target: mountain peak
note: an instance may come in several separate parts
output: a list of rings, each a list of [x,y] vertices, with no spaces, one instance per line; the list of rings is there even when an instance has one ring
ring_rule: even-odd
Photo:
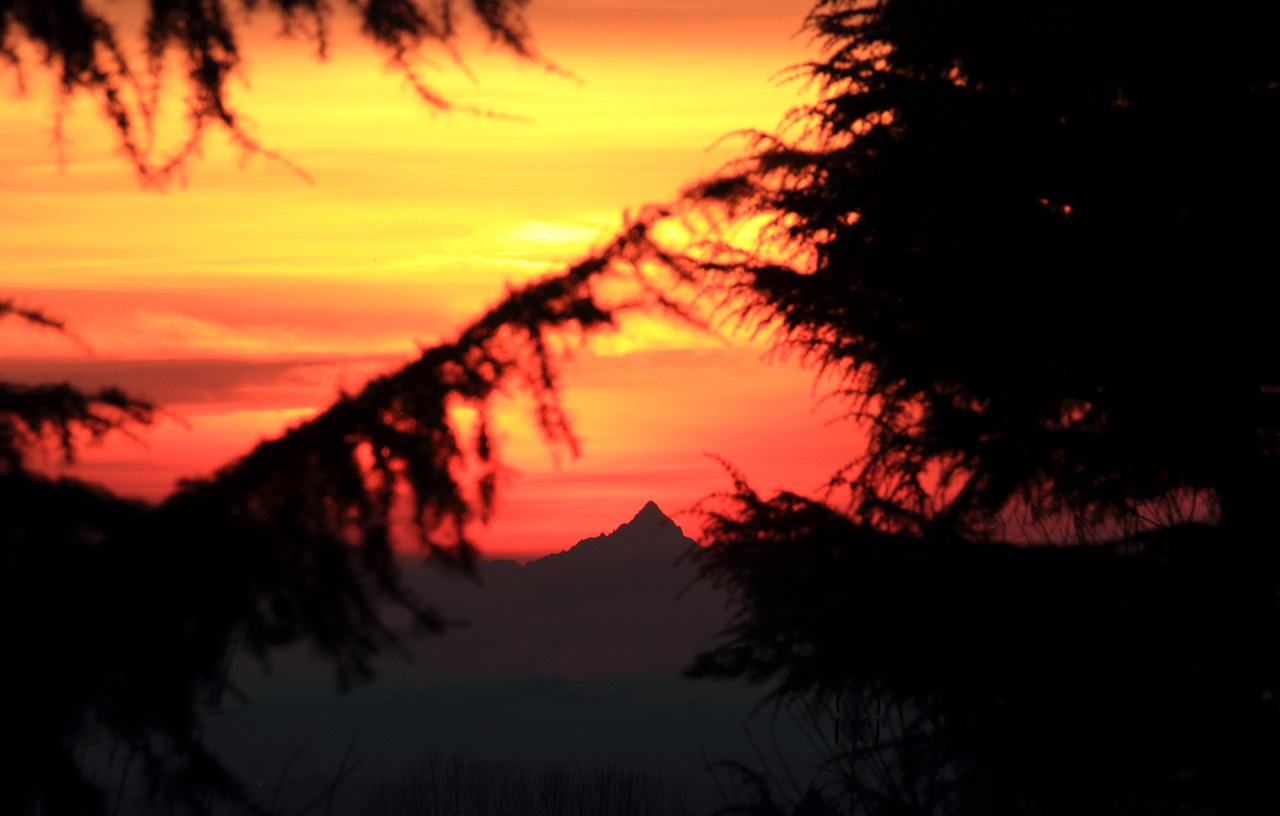
[[[663,513],[654,501],[648,501],[629,521],[620,525],[610,533],[583,539],[567,550],[530,561],[528,566],[540,570],[550,569],[594,573],[602,569],[632,571],[640,564],[651,562],[656,570],[665,575],[676,558],[694,544],[674,521]]]
[[[654,501],[649,500],[628,523],[633,524],[639,523],[648,525],[659,524],[665,522],[670,523],[671,519],[664,514]]]

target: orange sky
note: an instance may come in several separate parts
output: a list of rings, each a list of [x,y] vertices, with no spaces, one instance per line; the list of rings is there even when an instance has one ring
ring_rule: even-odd
[[[117,440],[85,453],[76,472],[129,494],[160,498],[178,477],[202,474],[329,403],[336,393],[412,357],[418,347],[449,336],[512,284],[552,270],[610,235],[624,209],[670,198],[685,182],[712,171],[742,147],[738,139],[707,149],[728,132],[745,127],[772,128],[799,97],[800,87],[770,80],[777,71],[806,57],[806,38],[797,33],[807,2],[533,0],[528,16],[539,50],[583,79],[580,84],[487,48],[474,36],[459,44],[474,80],[444,60],[430,79],[457,102],[509,113],[521,120],[433,114],[371,48],[339,30],[328,61],[320,64],[304,43],[274,39],[269,25],[246,38],[249,86],[236,85],[233,96],[262,140],[307,170],[314,185],[259,157],[244,158],[214,132],[182,185],[163,194],[139,189],[89,99],[74,103],[65,169],[50,143],[53,107],[41,72],[29,70],[27,95],[16,94],[12,74],[0,74],[0,252],[6,260],[2,293],[66,319],[89,350],[58,336],[0,322],[0,377],[27,380],[71,378],[82,385],[114,383],[162,403],[170,413],[138,441]],[[625,521],[649,498],[672,513],[729,484],[707,452],[732,461],[761,488],[810,490],[857,452],[850,427],[824,425],[835,409],[813,410],[813,374],[790,364],[766,364],[744,338],[714,338],[650,321],[577,356],[564,370],[565,399],[583,443],[582,458],[555,462],[516,406],[502,415],[505,461],[513,468],[491,526],[476,535],[489,554],[526,555],[560,549]]]

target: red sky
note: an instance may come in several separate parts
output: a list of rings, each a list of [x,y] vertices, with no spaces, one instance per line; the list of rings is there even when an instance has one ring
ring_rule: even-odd
[[[182,185],[163,193],[140,190],[89,99],[73,101],[64,168],[51,142],[54,109],[47,76],[29,68],[26,94],[18,94],[12,73],[0,73],[0,252],[6,260],[2,295],[65,319],[83,343],[0,322],[0,377],[25,380],[66,379],[85,385],[113,383],[162,403],[168,413],[138,440],[117,439],[85,452],[75,472],[132,495],[161,498],[179,477],[201,475],[326,405],[339,392],[411,358],[419,347],[449,336],[511,284],[545,274],[609,237],[626,209],[666,199],[742,150],[740,139],[716,140],[741,127],[771,129],[801,97],[799,84],[779,85],[773,74],[808,55],[800,29],[807,2],[533,0],[528,15],[538,49],[582,79],[574,83],[466,37],[459,45],[473,79],[444,59],[429,80],[457,102],[513,114],[520,121],[431,112],[371,48],[339,29],[328,61],[319,63],[305,43],[274,38],[271,25],[255,28],[245,41],[248,73],[233,95],[261,140],[307,170],[314,185],[257,156],[246,159],[214,132]],[[557,462],[538,440],[518,401],[500,415],[506,463],[512,468],[492,524],[475,535],[489,554],[528,557],[616,527],[652,498],[671,515],[729,484],[710,453],[732,462],[760,488],[810,490],[858,452],[851,427],[826,425],[835,408],[815,410],[813,373],[790,363],[765,363],[761,345],[648,321],[577,355],[564,369],[565,399],[583,444],[581,458]],[[688,531],[697,531],[694,517],[675,516]]]

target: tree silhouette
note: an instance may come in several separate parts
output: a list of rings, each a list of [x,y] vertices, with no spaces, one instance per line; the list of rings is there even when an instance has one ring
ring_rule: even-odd
[[[80,0],[47,3],[40,0],[0,0],[0,57],[16,70],[20,86],[25,85],[23,45],[34,47],[41,62],[55,73],[60,104],[56,132],[61,142],[61,121],[71,97],[81,92],[95,99],[119,139],[120,148],[145,185],[164,186],[199,149],[207,128],[220,127],[244,150],[291,164],[282,154],[264,147],[245,127],[243,118],[229,99],[228,83],[243,69],[239,32],[256,18],[275,17],[283,34],[309,40],[321,59],[328,54],[331,27],[341,13],[325,0],[146,0],[140,43],[135,47],[121,30],[129,26]],[[561,71],[535,51],[522,12],[528,0],[353,0],[348,4],[359,19],[360,31],[404,74],[420,97],[434,108],[472,110],[443,96],[422,79],[417,69],[425,50],[434,45],[457,59],[455,44],[462,17],[473,16],[492,40],[520,57]],[[171,59],[181,63],[188,133],[167,153],[154,143],[166,68]]]
[[[618,280],[631,277],[648,241],[643,219],[597,253],[546,279],[515,289],[450,342],[425,349],[416,361],[340,399],[320,415],[253,449],[206,480],[188,481],[158,506],[129,501],[71,479],[50,480],[24,467],[24,455],[51,436],[72,456],[78,434],[100,435],[151,418],[151,407],[113,390],[90,396],[65,385],[1,388],[0,506],[5,560],[3,601],[9,648],[26,662],[6,671],[4,695],[26,713],[3,733],[14,781],[4,789],[6,813],[103,813],[111,803],[82,755],[86,741],[112,741],[141,763],[151,798],[203,813],[211,796],[226,799],[253,812],[263,811],[201,741],[203,714],[228,691],[225,668],[233,641],[266,665],[272,645],[303,638],[332,665],[343,689],[371,675],[369,659],[397,642],[376,611],[380,599],[410,609],[420,627],[439,632],[443,619],[403,584],[392,555],[392,506],[407,499],[424,549],[437,559],[469,571],[474,558],[467,525],[492,507],[496,459],[486,405],[497,390],[516,386],[531,394],[537,419],[550,444],[576,445],[558,402],[553,343],[609,326],[620,308],[660,308],[656,294],[637,286],[629,302],[617,302]],[[455,405],[472,405],[480,417],[470,440],[461,437],[448,412]],[[5,311],[56,329],[57,321],[7,304]],[[596,284],[602,276],[611,276],[610,301],[597,298]]]
[[[387,516],[398,486],[411,494],[423,543],[465,565],[467,521],[489,503],[493,454],[485,424],[467,445],[447,419],[452,399],[482,406],[505,381],[528,383],[549,438],[572,442],[556,401],[550,333],[605,327],[613,310],[594,294],[596,277],[660,265],[722,297],[744,318],[778,329],[782,346],[845,377],[839,394],[869,433],[866,456],[834,476],[826,502],[787,493],[763,499],[736,473],[728,504],[710,508],[703,574],[732,591],[737,614],[720,647],[700,657],[690,674],[773,682],[772,696],[822,707],[834,699],[883,702],[899,719],[836,750],[846,790],[833,799],[870,813],[1277,812],[1271,776],[1280,763],[1277,591],[1277,262],[1280,30],[1274,9],[1212,7],[1181,15],[1156,2],[820,0],[809,19],[824,56],[796,70],[816,83],[820,98],[776,134],[758,134],[752,154],[667,208],[647,211],[609,246],[562,274],[513,293],[459,336],[156,507],[134,504],[74,482],[42,480],[23,469],[21,455],[52,430],[67,451],[76,428],[97,434],[149,416],[149,408],[118,393],[5,392],[7,613],[16,654],[32,655],[37,669],[6,678],[41,723],[5,734],[22,753],[11,804],[69,813],[101,808],[102,795],[76,762],[75,740],[96,729],[129,743],[159,793],[197,808],[208,790],[245,798],[198,741],[198,701],[219,692],[228,638],[239,632],[263,660],[273,640],[305,636],[333,660],[343,683],[363,676],[370,655],[391,642],[371,609],[379,593],[416,608],[425,627],[439,622],[399,584],[390,556]],[[95,22],[77,38],[37,35],[57,61],[81,53],[63,87],[95,89],[126,142],[137,130],[111,106],[125,72]],[[176,26],[194,37],[192,86],[219,95],[237,54],[222,35]],[[398,3],[368,3],[391,15],[366,30],[395,56],[445,31],[397,17]],[[676,248],[651,240],[653,223],[678,217],[695,226],[692,245]],[[43,5],[6,3],[0,21],[31,31]],[[326,19],[321,3],[270,3],[287,20]],[[206,98],[192,116],[234,128],[236,118]],[[647,308],[668,307],[676,293],[640,286]],[[743,221],[765,224],[756,247],[732,237]],[[68,626],[22,628],[34,608]],[[518,6],[477,2],[502,21]],[[463,484],[461,462],[478,463],[481,475]],[[175,15],[222,4],[163,5]]]
[[[752,156],[690,191],[690,208],[715,225],[694,252],[709,285],[730,294],[740,314],[779,330],[783,346],[844,377],[840,394],[869,436],[865,456],[834,476],[826,503],[787,493],[763,499],[737,473],[728,506],[710,507],[704,573],[736,596],[736,620],[719,648],[700,657],[691,674],[772,681],[774,697],[823,704],[837,697],[874,697],[910,709],[917,725],[896,733],[894,773],[867,776],[884,759],[883,746],[842,749],[847,777],[867,812],[1164,812],[1193,805],[1217,812],[1271,812],[1277,804],[1270,778],[1280,751],[1277,711],[1277,429],[1277,249],[1280,34],[1275,12],[1231,7],[1182,16],[1151,2],[977,2],[831,0],[817,3],[808,24],[824,45],[823,57],[797,70],[817,85],[819,98],[777,134],[758,134]],[[728,228],[751,217],[766,223],[756,248],[730,241]],[[910,767],[931,787],[888,791]]]

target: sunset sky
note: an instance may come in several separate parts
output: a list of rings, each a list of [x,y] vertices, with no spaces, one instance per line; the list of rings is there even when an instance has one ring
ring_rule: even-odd
[[[581,80],[560,76],[466,36],[458,43],[470,76],[443,57],[427,80],[452,100],[508,118],[432,112],[373,48],[338,26],[327,62],[304,42],[277,38],[270,19],[245,32],[246,73],[232,95],[261,141],[304,169],[315,183],[259,156],[246,157],[214,131],[182,183],[163,193],[140,189],[91,99],[73,100],[64,167],[52,140],[55,107],[48,76],[29,65],[23,94],[12,72],[0,72],[0,250],[5,260],[2,296],[66,320],[77,339],[0,322],[0,378],[27,381],[70,379],[81,386],[116,384],[162,405],[166,412],[136,440],[117,438],[84,453],[73,472],[127,494],[159,500],[180,477],[203,475],[364,382],[413,358],[420,347],[450,337],[511,285],[554,271],[611,235],[626,210],[669,199],[687,182],[712,171],[744,148],[741,138],[718,139],[741,128],[772,129],[803,97],[800,83],[778,84],[778,71],[811,55],[800,25],[810,4],[793,0],[691,0],[637,3],[608,0],[533,0],[528,15],[537,49]],[[758,488],[809,491],[857,453],[856,436],[830,405],[815,408],[814,373],[791,362],[764,362],[762,345],[649,320],[578,354],[563,368],[566,404],[582,442],[581,458],[554,457],[539,440],[517,396],[500,415],[502,456],[512,471],[499,496],[496,519],[475,536],[488,554],[530,557],[617,527],[651,498],[692,533],[697,520],[676,513],[730,483],[711,453],[739,467]]]

